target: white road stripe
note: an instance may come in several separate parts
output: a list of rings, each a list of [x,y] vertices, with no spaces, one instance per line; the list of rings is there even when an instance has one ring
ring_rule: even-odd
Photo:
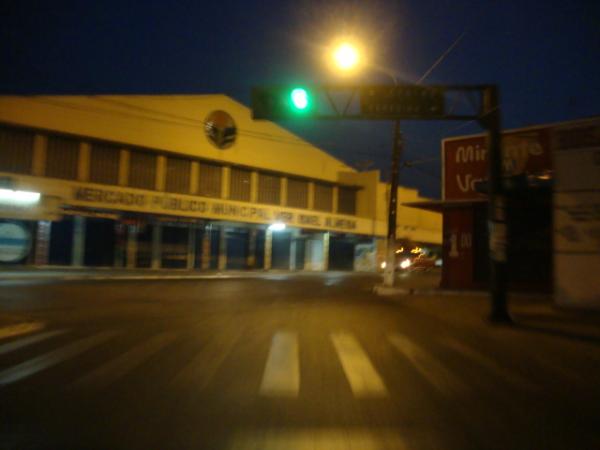
[[[388,335],[388,339],[395,349],[406,357],[426,380],[443,393],[450,394],[463,392],[467,389],[464,383],[441,363],[421,347],[413,342],[407,337],[398,333]]]
[[[177,337],[176,333],[170,332],[163,332],[132,348],[114,359],[99,367],[77,380],[74,384],[75,387],[93,386],[97,388],[106,386],[122,377],[132,370],[140,365],[146,360],[170,343]]]
[[[356,397],[381,397],[387,395],[387,390],[381,378],[356,339],[350,333],[331,333],[331,338],[351,388]]]
[[[85,338],[81,339],[52,351],[29,360],[0,372],[0,386],[7,385],[25,378],[44,370],[63,361],[74,357],[108,340],[118,333],[112,331],[107,331]]]
[[[2,355],[19,349],[50,338],[56,336],[63,334],[67,332],[67,330],[54,330],[26,337],[1,345],[0,346],[0,355]]]
[[[4,339],[29,333],[41,330],[44,326],[44,324],[40,322],[27,322],[23,323],[15,324],[0,328],[0,339]]]
[[[229,330],[213,337],[174,377],[171,381],[171,386],[175,388],[182,388],[186,389],[192,387],[196,390],[200,390],[206,388],[214,375],[230,352],[240,335],[240,329],[235,330]]]
[[[278,396],[297,397],[299,392],[300,383],[299,360],[298,338],[296,333],[290,332],[278,332],[273,337],[262,380],[260,391],[261,395],[268,396]]]
[[[442,342],[445,346],[462,355],[473,360],[493,373],[499,376],[507,381],[524,389],[531,390],[540,390],[540,386],[511,371],[506,369],[493,359],[467,346],[455,339],[451,338],[445,338]]]

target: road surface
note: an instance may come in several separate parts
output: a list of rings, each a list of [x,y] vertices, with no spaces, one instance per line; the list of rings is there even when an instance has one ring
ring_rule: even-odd
[[[335,449],[438,449],[600,449],[600,343],[597,317],[586,320],[554,314],[545,304],[534,304],[516,316],[519,327],[491,327],[483,319],[487,307],[478,297],[403,297],[395,300],[372,295],[374,276],[335,274],[274,276],[236,279],[38,282],[7,283],[0,288],[0,449],[271,449],[276,450]]]

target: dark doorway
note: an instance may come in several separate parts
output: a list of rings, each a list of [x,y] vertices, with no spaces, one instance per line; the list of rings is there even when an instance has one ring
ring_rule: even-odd
[[[247,268],[248,248],[249,231],[244,229],[237,228],[227,230],[227,269],[241,270]]]
[[[115,221],[110,219],[94,218],[87,218],[85,222],[85,244],[84,265],[89,266],[113,266],[115,257]]]
[[[331,235],[329,245],[329,270],[353,271],[354,267],[354,262],[355,240],[354,238],[343,236],[335,236]]]
[[[50,236],[49,264],[56,265],[70,265],[72,258],[73,225],[73,217],[67,216],[60,221],[52,222]]]
[[[280,269],[289,270],[290,266],[290,255],[291,237],[291,233],[283,231],[277,231],[272,233],[272,260],[271,267],[274,269]]]

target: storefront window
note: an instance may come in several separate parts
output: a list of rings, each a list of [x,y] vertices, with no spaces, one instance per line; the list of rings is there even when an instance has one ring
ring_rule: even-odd
[[[0,171],[28,174],[31,173],[33,154],[33,145],[34,135],[30,132],[2,127],[0,130]]]
[[[333,208],[333,186],[328,184],[320,183],[315,183],[314,196],[314,210],[325,211],[330,212]]]
[[[45,175],[49,177],[74,180],[77,179],[78,163],[79,150],[80,142],[74,139],[58,136],[49,136],[46,155],[46,168]]]
[[[230,185],[230,198],[234,200],[246,201],[250,201],[251,193],[251,171],[243,169],[235,168],[231,168]]]
[[[199,195],[209,197],[221,197],[222,170],[222,166],[206,163],[200,163],[199,178]]]
[[[348,187],[339,187],[338,192],[338,212],[342,214],[347,214],[352,215],[356,214],[356,189]]]
[[[273,175],[263,173],[259,173],[258,194],[258,202],[263,203],[279,205],[280,203],[281,176]]]
[[[167,157],[166,174],[166,182],[165,187],[167,192],[184,193],[190,193],[190,184],[191,162],[190,160],[179,158]]]
[[[304,180],[289,178],[287,188],[287,206],[301,208],[308,208],[308,182]]]
[[[91,145],[90,168],[90,181],[96,183],[109,184],[118,185],[119,173],[120,149],[117,147],[105,144],[95,143]]]
[[[130,151],[129,172],[129,186],[144,189],[156,189],[156,173],[157,159],[156,155],[150,153],[137,151]]]

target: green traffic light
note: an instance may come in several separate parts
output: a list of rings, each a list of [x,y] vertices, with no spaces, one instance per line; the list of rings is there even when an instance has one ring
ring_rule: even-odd
[[[296,88],[291,91],[290,97],[292,102],[293,107],[300,111],[306,111],[310,106],[310,102],[309,95],[306,89],[300,88]]]

